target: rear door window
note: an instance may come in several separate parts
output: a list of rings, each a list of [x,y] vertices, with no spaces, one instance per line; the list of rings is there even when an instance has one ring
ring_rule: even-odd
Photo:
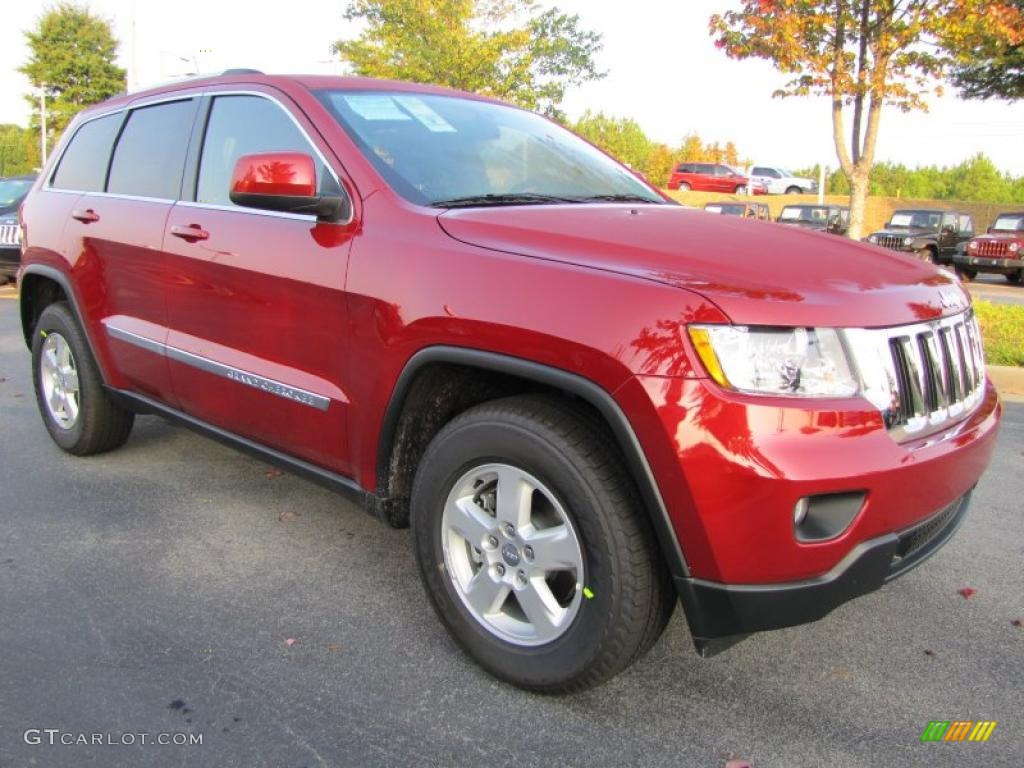
[[[283,108],[266,98],[245,95],[241,96],[224,96],[215,98],[209,115],[200,163],[196,194],[197,202],[229,206],[233,205],[229,197],[231,176],[238,158],[247,154],[281,151],[296,151],[312,155],[317,168],[317,181],[323,180],[324,166],[303,133]]]
[[[195,99],[186,99],[132,110],[115,148],[107,188],[108,193],[121,194],[175,201],[178,196],[195,109]]]
[[[89,192],[101,191],[103,187],[112,147],[124,115],[117,113],[86,122],[77,129],[61,159],[50,184],[53,188]]]

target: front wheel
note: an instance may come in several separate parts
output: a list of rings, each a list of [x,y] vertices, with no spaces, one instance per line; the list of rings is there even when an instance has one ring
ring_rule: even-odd
[[[94,454],[115,449],[127,440],[133,425],[134,415],[114,404],[104,390],[98,368],[78,323],[66,304],[56,303],[48,306],[41,314],[35,328],[32,341],[33,378],[37,404],[45,425],[53,440],[65,451],[80,456]]]
[[[687,192],[691,190],[691,185],[686,182],[681,182],[678,187],[678,191],[683,192]]]
[[[795,195],[803,193],[803,190],[799,187],[795,186],[791,186],[786,189],[786,195]]]
[[[647,650],[660,635],[674,607],[674,594],[632,480],[622,472],[622,461],[597,423],[558,400],[526,395],[479,405],[454,419],[431,441],[417,471],[412,496],[411,521],[421,576],[435,609],[453,637],[489,672],[520,687],[543,692],[565,692],[586,689],[616,675]]]
[[[740,195],[746,195],[749,188],[745,185],[741,185],[736,187],[735,194]]]
[[[977,276],[977,270],[960,267],[956,271],[961,280],[965,282],[972,282]]]
[[[1013,284],[1021,284],[1022,280],[1022,277],[1024,277],[1024,270],[1017,270],[1019,271],[1006,274],[1005,277],[1007,281]]]

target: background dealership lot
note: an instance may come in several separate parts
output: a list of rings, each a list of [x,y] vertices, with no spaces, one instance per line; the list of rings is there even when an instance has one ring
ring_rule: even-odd
[[[1024,750],[1020,713],[1024,711],[1024,630],[1011,623],[1024,617],[1019,571],[1024,550],[1023,479],[1024,404],[1008,404],[999,447],[963,529],[941,553],[913,573],[811,625],[754,637],[713,660],[695,657],[680,611],[652,654],[610,684],[581,696],[554,698],[532,696],[494,681],[455,647],[432,614],[415,572],[409,532],[390,530],[336,496],[289,475],[269,476],[259,462],[151,417],[141,418],[127,446],[115,454],[80,461],[59,452],[39,426],[15,303],[8,290],[0,305],[0,413],[5,430],[0,486],[9,532],[0,542],[0,766],[161,765],[271,766],[458,765],[721,765],[735,757],[757,766],[843,766],[886,765],[1017,765]],[[201,747],[27,747],[21,737],[27,728],[59,728],[74,732],[202,732]],[[999,722],[988,744],[920,744],[921,731],[933,719],[991,719]],[[967,600],[957,593],[966,585],[978,591]]]

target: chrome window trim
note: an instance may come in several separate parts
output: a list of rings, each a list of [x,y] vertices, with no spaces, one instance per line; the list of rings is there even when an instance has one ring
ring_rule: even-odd
[[[112,323],[104,321],[107,333],[110,337],[138,347],[153,353],[287,400],[322,411],[328,410],[331,401],[329,397],[238,368],[214,360],[132,332],[119,327]]]
[[[151,198],[124,194],[55,188],[52,184],[55,173],[74,137],[83,126],[90,122],[131,110],[167,103],[208,96],[212,100],[220,96],[254,96],[264,98],[276,105],[294,124],[348,201],[349,215],[346,219],[331,223],[345,226],[352,222],[355,212],[353,198],[323,153],[291,111],[277,98],[261,91],[247,90],[218,90],[204,89],[197,93],[159,96],[136,103],[131,103],[106,111],[89,116],[76,127],[75,132],[62,146],[42,189],[59,193],[99,195],[120,199],[129,199],[153,202],[166,202],[198,208],[236,212],[251,213],[280,218],[317,221],[314,215],[269,211],[239,206],[228,206],[176,199]],[[202,154],[200,150],[196,178],[201,171]],[[205,125],[202,138],[205,144]]]

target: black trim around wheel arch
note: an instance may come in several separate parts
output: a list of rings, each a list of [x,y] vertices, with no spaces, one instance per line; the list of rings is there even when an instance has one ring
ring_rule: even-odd
[[[597,409],[611,429],[625,458],[627,466],[639,489],[670,573],[676,580],[689,577],[689,571],[655,478],[640,444],[626,416],[608,392],[592,381],[569,372],[521,358],[467,348],[441,345],[425,348],[414,354],[407,362],[396,383],[384,417],[377,452],[377,478],[387,468],[402,406],[417,372],[428,364],[447,363],[512,375],[563,390],[581,398]]]
[[[101,378],[104,383],[109,381],[103,362],[96,353],[96,346],[83,319],[75,292],[69,279],[63,272],[51,266],[40,264],[29,264],[21,275],[20,287],[24,287],[25,277],[32,275],[37,275],[54,281],[61,287],[69,302],[71,310],[90,348],[90,352],[99,370]],[[24,338],[27,346],[31,349],[33,328],[26,328],[24,322],[25,317],[23,304],[26,300],[26,294],[22,289],[19,304],[19,310]]]
[[[970,491],[950,505],[906,530],[887,534],[859,543],[830,571],[812,579],[775,584],[729,585],[692,578],[676,579],[676,587],[684,605],[696,650],[704,657],[712,656],[736,643],[751,633],[799,625],[820,619],[842,604],[877,589],[921,564],[948,542],[962,523],[970,504]],[[916,536],[924,536],[924,540],[914,544]]]

